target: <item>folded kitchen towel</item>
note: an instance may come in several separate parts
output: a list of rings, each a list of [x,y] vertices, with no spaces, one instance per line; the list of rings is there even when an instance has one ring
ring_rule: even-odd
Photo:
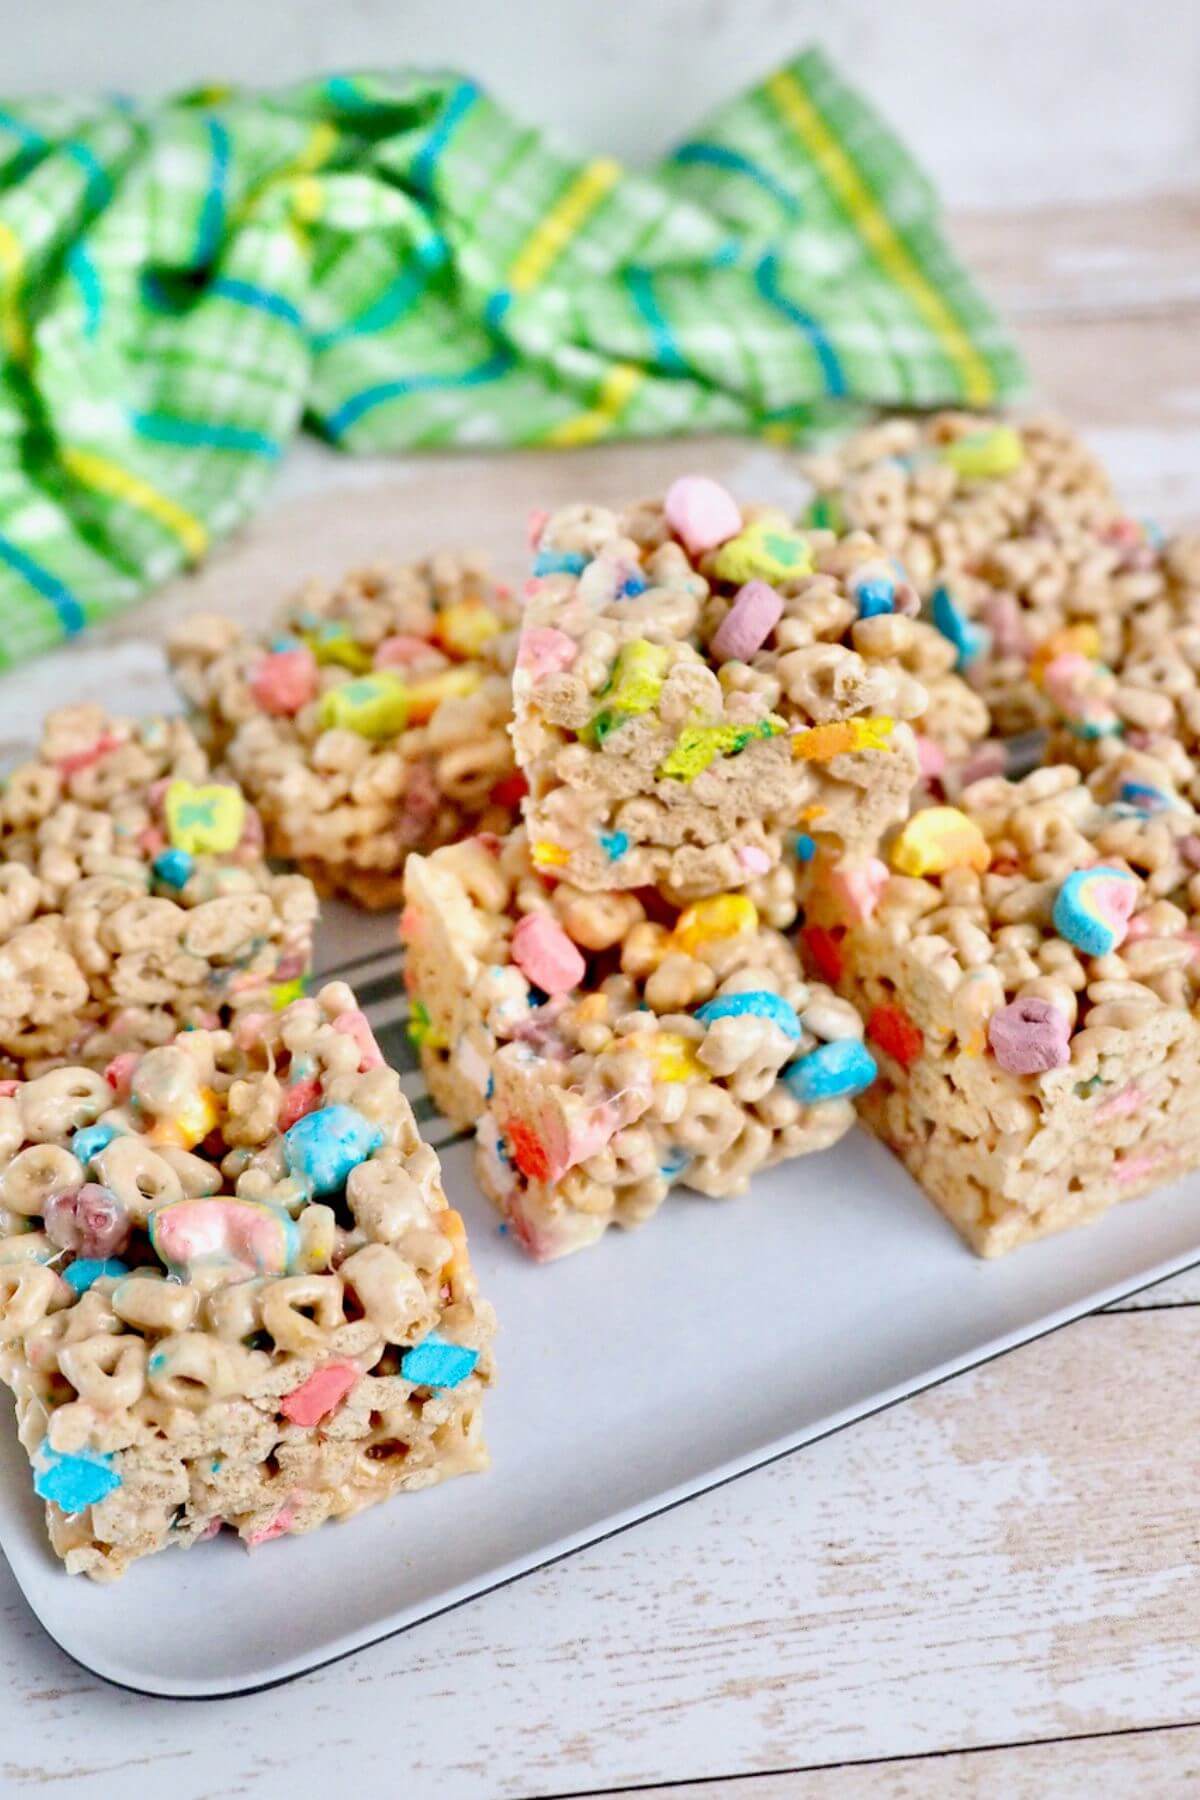
[[[305,424],[348,451],[578,445],[610,438],[740,430],[791,440],[858,404],[987,406],[1013,396],[1023,379],[1017,352],[943,239],[933,189],[892,133],[817,51],[809,51],[717,114],[650,174],[563,154],[465,78],[415,73],[336,76],[276,92],[202,91],[164,102],[13,101],[0,115],[0,667],[51,645],[119,608],[205,550],[259,504],[291,437]]]

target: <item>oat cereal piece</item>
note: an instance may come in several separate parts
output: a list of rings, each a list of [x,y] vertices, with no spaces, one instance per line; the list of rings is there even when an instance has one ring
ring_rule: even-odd
[[[542,1261],[594,1243],[611,1223],[629,1228],[649,1218],[676,1184],[713,1197],[742,1194],[756,1170],[836,1143],[854,1121],[852,1098],[875,1074],[857,1013],[822,984],[806,980],[786,929],[796,914],[792,883],[781,867],[746,887],[678,908],[620,890],[596,895],[537,875],[524,831],[501,842],[478,838],[408,861],[403,926],[412,1023],[429,1089],[438,1105],[460,1125],[475,1127],[477,1177],[523,1248]]]
[[[317,896],[303,876],[273,873],[265,862],[259,817],[230,777],[211,773],[207,759],[183,719],[125,720],[83,704],[50,714],[37,758],[11,772],[0,791],[0,1074],[31,1076],[67,1061],[101,1068],[124,1052],[169,1042],[184,1025],[215,1027],[240,1010],[295,992],[308,973]]]
[[[251,1547],[349,1515],[388,1497],[487,1466],[481,1431],[481,1392],[491,1379],[492,1310],[478,1299],[460,1216],[446,1205],[436,1153],[421,1142],[397,1075],[385,1067],[350,988],[336,983],[280,1012],[240,1016],[232,1031],[192,1030],[101,1075],[75,1066],[4,1086],[0,1111],[0,1374],[15,1395],[18,1426],[54,1548],[70,1572],[112,1580],[137,1559],[170,1545],[191,1546],[228,1525]]]
[[[732,890],[779,863],[792,833],[801,828],[853,855],[871,854],[883,830],[903,817],[921,770],[915,730],[945,734],[956,754],[987,733],[985,708],[952,671],[954,659],[932,628],[914,618],[918,598],[875,541],[860,532],[838,542],[828,530],[798,534],[779,511],[739,506],[715,483],[690,475],[677,481],[662,502],[642,504],[621,515],[581,504],[535,522],[534,580],[529,584],[514,680],[514,738],[519,766],[530,788],[525,813],[536,866],[590,892],[653,886],[675,902]]]
[[[1029,672],[1038,648],[1057,633],[1081,633],[1096,657],[1109,664],[1119,656],[1128,613],[1155,602],[1167,581],[1155,532],[1124,512],[1100,463],[1062,422],[1041,418],[1015,423],[965,414],[939,413],[922,420],[889,418],[805,465],[819,489],[810,516],[817,523],[871,532],[888,553],[899,558],[938,627],[953,646],[959,668],[987,703],[999,732],[1006,736],[1049,725],[1055,706]]]
[[[994,777],[968,787],[958,808],[919,810],[891,842],[874,892],[854,894],[816,863],[801,940],[810,966],[833,978],[866,1020],[866,1040],[879,1059],[880,1079],[859,1103],[865,1121],[898,1155],[975,1250],[987,1257],[1084,1221],[1200,1163],[1200,1121],[1193,1101],[1200,1072],[1196,908],[1200,895],[1200,821],[1150,758],[1130,754],[1085,781],[1074,767],[1046,767],[1015,783]]]
[[[368,908],[398,904],[404,859],[411,848],[428,849],[478,829],[507,830],[524,788],[515,775],[508,731],[515,607],[510,593],[471,556],[438,555],[417,566],[368,568],[350,573],[332,589],[313,582],[285,606],[268,634],[247,633],[231,619],[197,614],[176,629],[167,645],[174,674],[207,744],[223,756],[263,818],[270,853],[295,863],[325,892],[342,892]]]

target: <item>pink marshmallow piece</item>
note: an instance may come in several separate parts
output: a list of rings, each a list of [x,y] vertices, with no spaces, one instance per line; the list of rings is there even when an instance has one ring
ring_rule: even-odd
[[[922,776],[927,780],[938,780],[945,771],[947,764],[946,754],[943,748],[933,740],[923,735],[918,735],[916,741],[919,766]]]
[[[322,1095],[321,1086],[316,1077],[308,1077],[293,1084],[285,1090],[280,1106],[277,1123],[279,1131],[286,1131],[300,1119],[320,1106]]]
[[[119,1054],[111,1060],[104,1070],[105,1079],[114,1090],[119,1100],[127,1099],[131,1090],[132,1075],[140,1059],[139,1053],[135,1051],[128,1051]]]
[[[993,1013],[988,1024],[988,1040],[998,1064],[1008,1072],[1020,1075],[1037,1074],[1062,1066],[1070,1060],[1068,1019],[1048,1001],[1036,996],[1024,996],[1015,999]]]
[[[533,627],[522,632],[518,646],[517,667],[523,670],[528,670],[535,680],[549,674],[561,672],[571,667],[578,653],[578,645],[566,634],[552,627]]]
[[[272,652],[263,657],[254,670],[249,683],[252,695],[263,711],[273,716],[293,716],[316,696],[319,684],[317,663],[311,651],[305,645],[296,648]]]
[[[737,535],[742,530],[742,516],[736,501],[719,483],[705,476],[690,475],[678,478],[667,491],[664,506],[666,521],[690,553],[695,555],[717,547]]]
[[[510,953],[512,960],[531,983],[552,997],[563,994],[578,986],[586,972],[586,962],[580,951],[556,920],[547,911],[525,914],[513,932]]]
[[[356,1043],[360,1052],[359,1073],[364,1073],[384,1065],[384,1057],[376,1041],[368,1021],[361,1010],[353,1009],[342,1013],[332,1021],[333,1029],[351,1037]]]
[[[549,511],[542,509],[532,509],[528,516],[526,526],[528,547],[532,550],[537,550],[543,532],[550,516]]]
[[[1162,1150],[1150,1150],[1140,1155],[1119,1160],[1113,1164],[1112,1172],[1115,1180],[1119,1182],[1127,1182],[1140,1179],[1154,1170],[1162,1160]]]
[[[1140,1089],[1134,1084],[1130,1083],[1102,1103],[1096,1110],[1095,1117],[1097,1121],[1103,1121],[1111,1118],[1127,1116],[1137,1111],[1144,1097]]]
[[[362,1372],[355,1364],[348,1362],[333,1362],[315,1370],[304,1382],[282,1398],[279,1411],[294,1424],[310,1430],[335,1411],[358,1383]]]
[[[731,608],[714,635],[711,646],[713,654],[722,661],[733,660],[748,661],[763,645],[780,620],[784,604],[782,598],[767,582],[753,579],[740,589]]]
[[[285,1504],[266,1527],[244,1539],[247,1548],[255,1548],[289,1532],[294,1521],[295,1512],[291,1502]]]
[[[842,901],[846,913],[853,922],[863,923],[872,917],[891,877],[887,865],[877,858],[870,858],[864,864],[836,867],[831,873],[831,885]]]
[[[426,640],[413,634],[396,634],[383,640],[374,653],[374,668],[406,667],[424,658],[438,655],[436,649]]]
[[[772,865],[767,851],[758,846],[742,846],[737,849],[736,854],[737,860],[741,868],[751,875],[759,875],[767,873]]]

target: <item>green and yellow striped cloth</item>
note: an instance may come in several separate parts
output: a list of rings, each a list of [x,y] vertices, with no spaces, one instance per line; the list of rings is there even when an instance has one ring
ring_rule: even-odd
[[[750,430],[788,441],[857,404],[986,406],[1010,398],[1022,381],[1018,354],[940,235],[933,189],[889,130],[817,52],[808,52],[721,111],[650,175],[563,155],[466,79],[418,74],[337,76],[275,93],[205,92],[158,104],[54,100],[11,103],[0,115],[0,663],[11,663],[103,618],[205,551],[259,504],[292,435],[305,423],[347,451],[583,444],[623,436]]]

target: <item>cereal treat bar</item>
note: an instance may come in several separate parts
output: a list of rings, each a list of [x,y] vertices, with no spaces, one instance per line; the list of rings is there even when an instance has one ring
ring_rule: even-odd
[[[259,817],[232,780],[211,775],[205,755],[182,719],[124,720],[85,704],[49,715],[37,759],[12,771],[0,791],[0,1074],[30,1076],[67,1061],[102,1068],[119,1052],[166,1043],[184,1026],[214,1027],[240,1010],[296,993],[309,968],[317,896],[303,876],[273,874],[265,861]]]
[[[1081,1222],[1200,1163],[1200,1027],[1195,1014],[1200,820],[1168,787],[1154,782],[1155,764],[1135,757],[1085,782],[1074,767],[1046,767],[1017,782],[987,779],[966,789],[961,809],[939,806],[917,811],[893,839],[873,889],[816,892],[802,939],[809,962],[860,1009],[881,1076],[860,1102],[865,1121],[898,1155],[975,1250],[987,1257]]]
[[[404,858],[412,848],[428,849],[478,829],[507,830],[524,787],[515,774],[508,732],[516,609],[509,590],[490,579],[479,559],[446,554],[415,566],[370,568],[350,573],[332,589],[310,583],[280,614],[273,629],[261,636],[219,616],[194,615],[173,632],[167,649],[176,679],[210,748],[221,753],[263,818],[270,853],[297,864],[325,892],[341,891],[372,909],[399,904]]]
[[[717,483],[693,475],[677,480],[664,499],[618,514],[581,505],[535,521],[535,579],[529,584],[513,685],[516,758],[530,788],[524,811],[536,866],[588,891],[653,887],[678,902],[734,890],[778,863],[796,829],[836,842],[851,857],[872,852],[883,830],[904,817],[921,769],[914,727],[929,715],[932,728],[966,744],[985,734],[987,713],[956,675],[935,631],[914,619],[918,597],[871,539],[860,533],[838,543],[830,532],[798,535],[780,512],[741,507]]]
[[[611,1223],[629,1228],[649,1218],[676,1183],[713,1197],[741,1194],[756,1170],[836,1143],[854,1120],[852,1099],[876,1073],[856,1011],[822,985],[805,980],[794,947],[780,928],[795,916],[790,880],[783,869],[754,888],[706,898],[680,910],[621,890],[600,896],[537,875],[523,832],[502,843],[477,839],[408,861],[403,926],[415,1038],[434,1100],[459,1124],[477,1127],[477,1176],[519,1242],[539,1261],[593,1244]]]
[[[1051,634],[1037,649],[1030,669],[1054,715],[1051,752],[1086,769],[1124,759],[1129,746],[1169,763],[1175,782],[1197,803],[1200,794],[1200,534],[1174,536],[1162,543],[1157,564],[1162,576],[1162,591],[1124,610],[1110,622],[1112,629],[1103,635],[1091,624],[1079,625]]]
[[[491,1375],[492,1310],[477,1298],[460,1216],[446,1205],[436,1154],[419,1140],[412,1113],[348,986],[335,984],[277,1014],[242,1015],[231,1032],[198,1030],[118,1063],[104,1076],[79,1066],[4,1085],[0,1115],[0,1375],[15,1395],[18,1426],[54,1548],[70,1572],[111,1580],[142,1555],[207,1539],[228,1525],[251,1547],[349,1515],[395,1494],[486,1466],[479,1405]]]
[[[932,621],[955,647],[958,666],[987,701],[999,732],[1006,736],[1046,725],[1054,715],[1039,681],[1030,681],[1030,662],[1046,640],[1075,626],[1087,627],[1097,654],[1109,662],[1118,654],[1123,616],[1163,592],[1164,579],[1156,533],[1124,512],[1100,463],[1063,424],[1047,418],[1012,424],[965,414],[940,413],[923,420],[889,419],[806,464],[819,492],[809,515],[816,524],[869,531],[902,565],[929,608]]]

